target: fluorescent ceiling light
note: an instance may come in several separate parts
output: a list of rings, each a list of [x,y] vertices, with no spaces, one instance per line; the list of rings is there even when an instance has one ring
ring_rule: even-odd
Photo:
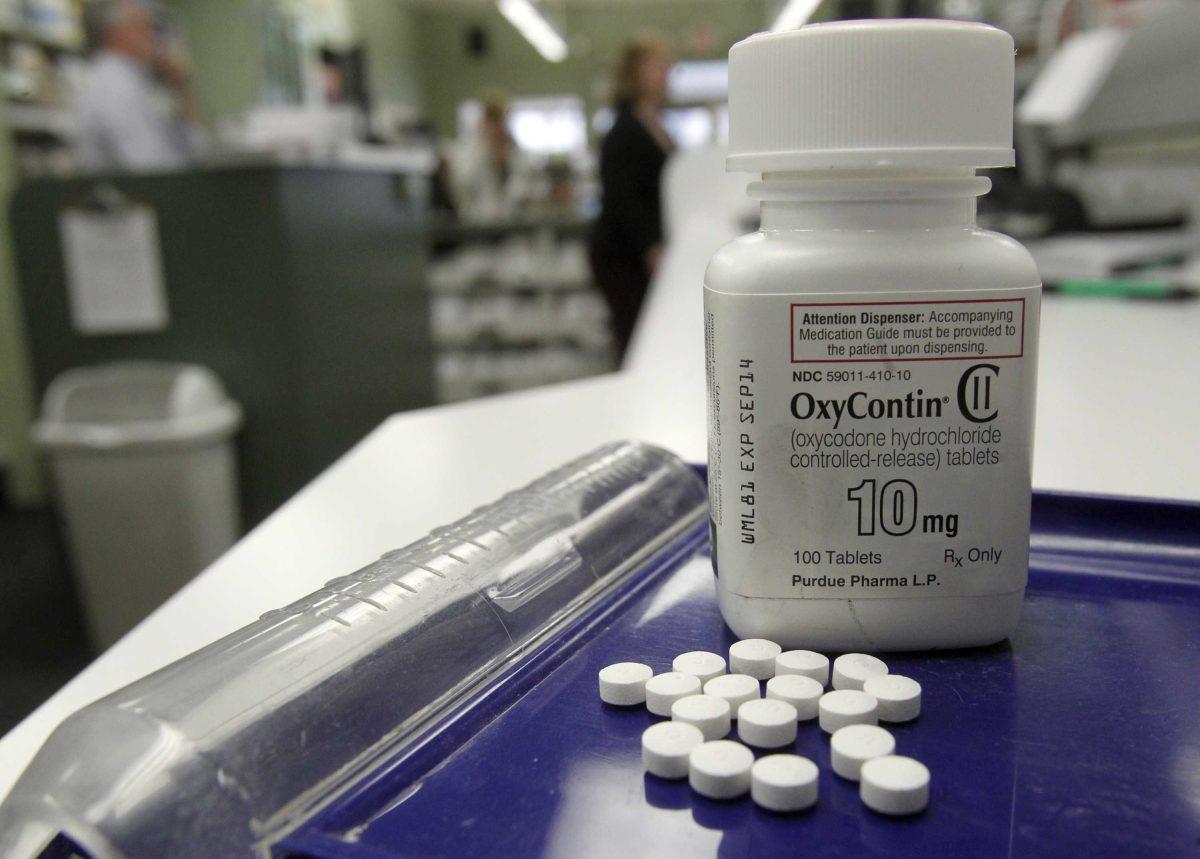
[[[820,4],[821,0],[787,0],[778,14],[770,29],[774,32],[795,29],[805,24]]]
[[[497,0],[497,5],[500,12],[533,46],[548,62],[561,62],[567,57],[568,47],[564,39],[553,27],[547,19],[533,4],[530,0]]]

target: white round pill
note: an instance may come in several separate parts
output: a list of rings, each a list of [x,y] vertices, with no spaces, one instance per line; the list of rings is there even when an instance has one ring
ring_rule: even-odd
[[[776,643],[763,639],[746,639],[734,643],[729,649],[730,672],[748,675],[756,679],[763,680],[774,676],[776,658],[781,654],[781,647]]]
[[[829,683],[830,663],[827,657],[817,652],[806,650],[792,650],[780,653],[775,659],[775,675],[799,675],[809,677],[824,686]]]
[[[674,779],[687,777],[689,769],[689,755],[692,749],[704,742],[704,737],[700,729],[693,725],[682,722],[669,721],[656,723],[645,730],[642,735],[642,761],[647,772],[663,778]]]
[[[706,742],[692,749],[689,756],[689,783],[696,792],[713,799],[730,799],[743,795],[750,789],[751,773],[754,758],[750,749],[740,743],[728,740],[718,740],[711,742]]]
[[[834,660],[832,670],[832,685],[835,690],[844,690],[848,689],[861,690],[866,679],[873,676],[885,675],[889,672],[887,665],[881,660],[871,655],[858,653],[849,653],[838,657]]]
[[[645,697],[648,710],[655,715],[670,716],[673,703],[681,698],[701,693],[701,681],[693,675],[677,672],[667,672],[653,677],[645,683]]]
[[[722,698],[702,694],[687,696],[674,702],[671,708],[671,717],[673,721],[694,725],[701,731],[706,741],[716,740],[726,736],[731,731],[731,710],[728,702]]]
[[[922,689],[918,682],[906,676],[889,674],[867,678],[863,686],[863,691],[877,699],[879,720],[887,722],[906,722],[916,718],[920,714]]]
[[[760,748],[779,748],[795,741],[797,734],[797,710],[790,704],[782,700],[757,698],[741,704],[737,712],[739,739],[746,744]]]
[[[704,684],[704,694],[722,698],[728,702],[734,719],[741,704],[760,697],[761,692],[758,680],[745,674],[727,674],[715,678]]]
[[[927,807],[929,796],[930,772],[920,761],[908,757],[891,755],[872,759],[863,764],[861,771],[860,796],[864,804],[875,811],[889,815],[904,815],[918,813]]]
[[[840,728],[831,735],[831,762],[834,772],[850,781],[858,781],[862,764],[868,760],[893,754],[895,750],[895,741],[890,732],[878,726],[865,724],[853,724]]]
[[[751,794],[753,801],[761,807],[774,811],[783,812],[799,811],[810,807],[816,803],[818,796],[818,766],[806,757],[790,754],[774,754],[758,759],[753,765],[751,771]]]
[[[603,701],[610,704],[625,706],[640,704],[645,701],[645,684],[653,675],[653,671],[647,664],[624,662],[606,666],[598,674],[600,696]]]
[[[819,700],[819,722],[821,729],[830,734],[842,727],[853,724],[863,724],[874,725],[877,721],[877,703],[875,699],[864,692],[856,690],[839,690],[825,693]]]
[[[705,651],[692,651],[675,656],[672,666],[673,670],[681,673],[690,674],[699,678],[702,684],[726,672],[726,660],[718,654]]]
[[[817,718],[819,701],[824,693],[824,688],[817,680],[805,675],[785,674],[769,679],[766,684],[766,698],[785,701],[795,707],[799,722]]]

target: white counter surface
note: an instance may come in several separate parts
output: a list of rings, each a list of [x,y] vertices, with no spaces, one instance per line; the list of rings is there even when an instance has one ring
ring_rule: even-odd
[[[700,286],[705,259],[724,236],[700,229],[687,246],[669,253],[625,372],[611,376],[393,416],[0,740],[0,793],[2,797],[53,727],[75,709],[137,678],[370,561],[594,446],[623,437],[658,443],[695,462],[705,459],[704,387],[700,317]],[[1044,304],[1034,475],[1036,488],[1200,500],[1200,302],[1143,302],[1049,297]]]

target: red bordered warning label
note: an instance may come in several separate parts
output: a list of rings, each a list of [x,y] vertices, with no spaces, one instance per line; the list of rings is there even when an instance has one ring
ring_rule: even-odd
[[[1025,298],[839,303],[791,303],[791,360],[793,364],[934,361],[1022,358],[1024,354],[1025,324]]]

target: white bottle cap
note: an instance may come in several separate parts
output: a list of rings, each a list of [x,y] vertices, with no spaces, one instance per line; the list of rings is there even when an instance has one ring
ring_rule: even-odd
[[[1000,167],[1014,164],[1012,141],[1014,77],[1014,41],[1008,33],[983,24],[932,20],[876,20],[821,23],[776,33],[754,35],[734,45],[729,54],[729,170],[761,172],[836,168],[905,167]]]

